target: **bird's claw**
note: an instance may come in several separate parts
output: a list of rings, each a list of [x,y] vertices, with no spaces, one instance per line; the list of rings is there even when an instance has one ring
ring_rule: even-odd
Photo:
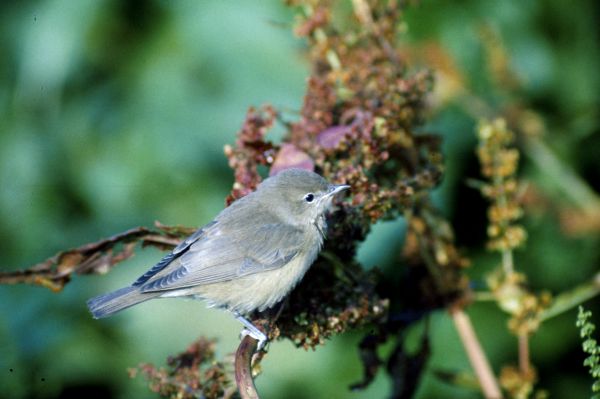
[[[247,336],[249,336],[254,339],[258,341],[257,350],[258,351],[262,350],[265,346],[268,340],[268,337],[263,333],[259,330],[255,328],[255,329],[244,328],[241,332],[240,335],[242,339]]]

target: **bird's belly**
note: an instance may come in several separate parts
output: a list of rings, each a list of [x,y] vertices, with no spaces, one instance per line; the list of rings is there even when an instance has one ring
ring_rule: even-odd
[[[194,287],[191,294],[200,297],[205,300],[212,306],[225,307],[232,311],[242,314],[246,314],[257,309],[261,311],[274,305],[282,299],[299,282],[313,262],[317,254],[318,250],[308,256],[296,257],[283,267],[277,269],[260,272],[227,281]]]

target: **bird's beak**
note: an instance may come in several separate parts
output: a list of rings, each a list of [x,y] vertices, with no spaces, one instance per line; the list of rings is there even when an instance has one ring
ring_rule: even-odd
[[[348,185],[331,185],[327,194],[328,197],[333,196],[338,193],[345,190],[350,188],[350,186]]]

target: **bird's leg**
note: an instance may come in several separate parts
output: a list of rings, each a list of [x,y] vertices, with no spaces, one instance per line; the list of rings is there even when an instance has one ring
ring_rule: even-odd
[[[248,335],[258,341],[258,346],[257,350],[261,350],[265,345],[268,339],[268,337],[247,319],[239,314],[240,313],[235,312],[234,314],[235,318],[241,322],[245,327],[241,332],[241,336],[244,337]]]

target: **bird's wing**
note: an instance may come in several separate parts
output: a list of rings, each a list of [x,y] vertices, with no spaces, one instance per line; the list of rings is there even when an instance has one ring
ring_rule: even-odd
[[[170,290],[225,281],[238,277],[282,267],[295,257],[301,247],[304,240],[304,233],[298,228],[282,223],[273,223],[251,228],[246,231],[239,230],[227,232],[221,230],[218,221],[178,255],[176,261],[170,261],[170,265],[154,277],[149,279],[142,287],[142,292]]]
[[[177,246],[168,254],[163,257],[160,261],[141,276],[131,285],[136,286],[141,286],[168,266],[175,260],[187,251],[188,251],[191,245],[205,235],[210,228],[216,224],[216,221],[212,221],[198,230],[188,237]]]

